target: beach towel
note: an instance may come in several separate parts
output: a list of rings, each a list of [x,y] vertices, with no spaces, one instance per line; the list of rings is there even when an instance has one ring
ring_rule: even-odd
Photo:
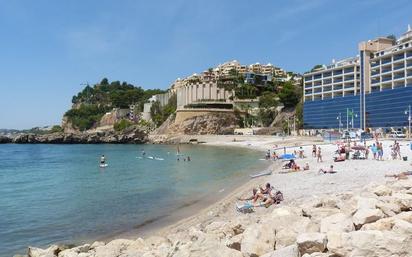
[[[249,213],[254,212],[254,207],[252,203],[248,202],[244,203],[246,204],[240,204],[236,203],[236,209],[238,212],[245,213]]]

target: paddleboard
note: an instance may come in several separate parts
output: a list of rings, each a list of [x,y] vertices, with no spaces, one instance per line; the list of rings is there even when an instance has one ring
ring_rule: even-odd
[[[155,157],[155,160],[163,161],[164,159],[163,158]]]
[[[150,156],[146,158],[151,159],[153,160],[155,158],[152,156]]]
[[[108,167],[108,164],[100,164],[99,166],[102,168]]]
[[[263,176],[270,175],[272,174],[272,171],[266,171],[268,172],[264,172],[256,174],[250,175],[250,178],[255,178]]]

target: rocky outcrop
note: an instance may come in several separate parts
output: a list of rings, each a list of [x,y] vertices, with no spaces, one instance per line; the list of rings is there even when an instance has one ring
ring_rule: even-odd
[[[54,133],[42,135],[28,134],[21,134],[16,136],[8,141],[2,142],[0,139],[0,143],[32,144],[38,143],[41,144],[98,144],[102,143],[121,144],[137,144],[146,143],[148,139],[146,131],[138,127],[130,127],[121,132],[117,132],[112,130],[110,131],[91,133],[83,132],[85,133]]]
[[[351,256],[374,257],[380,256],[407,257],[412,256],[412,180],[389,182],[383,186],[377,185],[367,186],[358,194],[351,193],[335,195],[330,194],[326,196],[314,198],[299,205],[289,206],[280,205],[270,210],[248,214],[239,214],[229,219],[211,221],[206,224],[198,224],[175,232],[169,233],[164,237],[157,236],[144,239],[129,240],[117,239],[106,244],[98,242],[64,250],[54,246],[44,250],[35,248],[31,248],[29,252],[32,257],[113,257],[117,256],[126,257],[130,256],[155,257],[205,257],[227,256],[232,257],[336,257]]]
[[[195,135],[218,134],[233,134],[238,122],[234,114],[230,112],[224,113],[212,113],[195,115],[179,121],[172,116],[163,124],[157,130],[152,133],[156,135],[165,134],[174,135],[178,134]]]
[[[8,137],[9,136],[4,136],[0,135],[0,144],[8,143],[12,143],[12,138]]]

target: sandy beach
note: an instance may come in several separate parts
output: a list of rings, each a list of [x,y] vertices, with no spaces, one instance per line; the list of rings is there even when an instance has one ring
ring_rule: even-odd
[[[232,192],[228,192],[224,199],[205,208],[195,215],[184,219],[172,225],[154,232],[158,235],[164,236],[170,233],[181,231],[191,226],[200,224],[206,225],[216,221],[228,220],[240,215],[234,208],[238,197],[250,196],[253,188],[268,182],[285,195],[283,205],[290,204],[298,204],[312,198],[319,198],[325,195],[361,190],[363,186],[373,182],[380,183],[390,180],[383,175],[399,173],[403,171],[412,170],[411,162],[412,152],[409,147],[409,142],[405,141],[400,142],[402,156],[408,156],[408,161],[390,159],[390,147],[395,140],[382,140],[384,148],[384,161],[373,160],[371,153],[368,160],[351,160],[343,162],[333,162],[337,147],[335,143],[325,143],[318,138],[304,137],[296,137],[282,138],[267,136],[197,136],[198,140],[203,142],[207,145],[222,146],[231,146],[242,147],[262,151],[262,158],[268,149],[274,150],[279,154],[283,154],[283,147],[287,148],[288,153],[299,150],[301,145],[307,158],[295,160],[301,167],[308,161],[311,170],[283,174],[282,161],[266,161],[271,163],[268,169],[273,171],[272,175],[252,179]],[[323,152],[323,162],[318,163],[316,158],[311,156],[312,144],[320,146]],[[318,174],[319,168],[326,169],[332,164],[338,173],[334,174]],[[263,214],[269,212],[264,208],[259,208],[256,213]],[[372,145],[375,141],[369,140],[366,145]],[[277,207],[272,206],[268,209]]]

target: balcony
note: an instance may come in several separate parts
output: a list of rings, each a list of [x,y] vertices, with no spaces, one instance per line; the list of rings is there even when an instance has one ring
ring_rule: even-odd
[[[333,90],[342,90],[343,87],[341,86],[334,86]]]
[[[406,76],[402,73],[403,74],[398,74],[394,75],[394,79],[393,77],[394,80],[399,79],[401,79],[405,77]]]
[[[388,81],[392,80],[392,77],[383,77],[382,80],[382,82]]]
[[[306,82],[312,81],[312,76],[307,76],[309,77],[304,77],[304,81],[308,81]]]
[[[382,61],[382,65],[387,64],[391,62],[391,59],[383,59]]]
[[[323,78],[322,77],[319,73],[318,75],[314,75],[313,79],[316,80]]]
[[[332,76],[332,73],[330,72],[326,72],[328,73],[324,73],[323,76],[324,78]]]
[[[381,75],[382,74],[383,74],[393,71],[390,69],[382,69]]]
[[[332,83],[332,80],[324,80],[323,83],[323,85],[328,85]]]
[[[372,77],[380,74],[379,70],[378,72],[372,72],[371,75]]]
[[[376,67],[380,65],[380,62],[378,61],[379,62],[371,63],[371,67]]]
[[[396,61],[404,59],[404,54],[400,55],[397,55],[393,56],[393,61]]]
[[[404,68],[403,64],[402,66],[397,66],[393,68],[394,72],[396,70],[403,69]]]
[[[412,57],[412,52],[407,52],[406,55],[407,58]]]
[[[341,75],[342,75],[343,71],[342,73],[342,70],[338,70],[340,71],[334,71],[333,74],[334,76]]]
[[[376,84],[380,82],[380,80],[374,80],[370,83],[375,84]]]
[[[332,87],[325,87],[323,90],[323,92],[328,92],[332,91]]]
[[[350,73],[354,72],[354,68],[352,67],[350,68],[346,68],[344,69],[344,73]]]
[[[334,79],[334,81],[332,82],[336,83],[340,83],[344,80],[340,79]]]

